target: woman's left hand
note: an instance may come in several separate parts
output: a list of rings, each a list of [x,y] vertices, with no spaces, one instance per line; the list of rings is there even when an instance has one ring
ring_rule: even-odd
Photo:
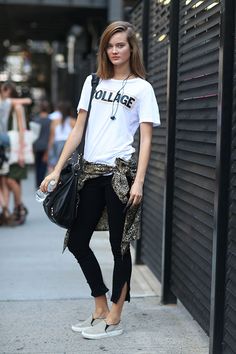
[[[48,161],[48,151],[45,151],[42,157],[42,161],[45,163],[49,162]]]
[[[143,194],[143,183],[134,181],[134,182],[130,190],[130,196],[128,201],[127,206],[136,206],[141,203],[142,198]]]

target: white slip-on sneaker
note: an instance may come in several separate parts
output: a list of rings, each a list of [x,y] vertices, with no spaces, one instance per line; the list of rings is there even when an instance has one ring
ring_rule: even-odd
[[[113,325],[108,325],[104,319],[97,324],[89,328],[82,331],[82,335],[84,338],[91,339],[98,339],[110,337],[120,335],[123,333],[123,329],[120,323]]]
[[[90,328],[95,325],[99,323],[104,319],[102,318],[98,318],[94,319],[92,314],[87,319],[83,321],[71,326],[72,330],[75,332],[82,332],[82,331]]]

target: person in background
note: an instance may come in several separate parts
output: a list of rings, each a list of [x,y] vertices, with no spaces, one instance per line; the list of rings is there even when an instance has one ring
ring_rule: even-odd
[[[24,149],[23,140],[24,128],[25,124],[24,119],[25,119],[23,106],[19,100],[18,103],[10,108],[12,108],[4,118],[4,122],[6,130],[12,129],[13,111],[15,112],[19,134],[20,150],[19,148],[18,156],[19,156],[17,164],[10,165],[9,172],[6,177],[6,184],[8,188],[5,192],[6,192],[5,199],[7,210],[9,206],[9,191],[13,192],[14,198],[14,210],[10,217],[10,222],[12,226],[24,224],[28,211],[22,201],[22,195],[21,180],[27,178],[27,168],[24,162],[23,149]],[[7,82],[1,85],[1,93],[3,104],[5,100],[14,99],[18,98],[18,96],[15,85],[11,82]]]
[[[62,117],[60,120],[54,120],[51,125],[50,135],[48,149],[49,155],[48,160],[48,164],[49,170],[53,169],[56,164],[58,160],[65,143],[71,131],[75,124],[75,119],[72,114],[72,110],[71,103],[66,101],[60,103],[60,110]]]
[[[10,87],[7,82],[1,86],[0,93],[0,146],[4,147],[5,152],[6,150],[6,156],[9,149],[10,143],[9,138],[7,133],[9,125],[9,120],[12,110],[18,111],[19,105],[30,105],[32,102],[31,98],[26,97],[24,98],[13,97],[9,97],[9,92],[13,86],[13,83],[10,83]],[[1,203],[0,224],[3,225],[15,226],[19,224],[14,214],[12,215],[9,210],[8,206],[9,194],[9,189],[7,183],[7,175],[9,171],[9,165],[6,161],[3,168],[0,169],[0,185]],[[19,195],[19,191],[16,191],[16,195]],[[21,202],[18,197],[19,203]],[[14,198],[17,199],[17,196]],[[17,94],[14,95],[17,96]]]
[[[53,121],[57,120],[57,121],[62,119],[61,106],[62,108],[63,102],[61,101],[60,100],[56,106],[56,109],[51,113],[49,114],[49,118]]]
[[[150,156],[153,126],[160,125],[159,111],[153,87],[145,79],[145,73],[138,42],[134,28],[129,22],[119,21],[110,24],[103,32],[99,46],[97,75],[100,79],[93,98],[86,132],[84,154],[84,171],[78,184],[79,192],[79,201],[77,217],[68,231],[66,240],[69,251],[73,254],[79,264],[90,287],[95,307],[93,312],[87,319],[72,326],[72,331],[81,332],[84,338],[95,339],[113,337],[123,333],[121,318],[124,302],[130,300],[130,283],[132,267],[130,248],[130,242],[139,236],[140,204],[142,199],[145,176]],[[78,115],[75,126],[69,136],[58,161],[52,173],[45,178],[41,185],[41,190],[46,193],[49,182],[54,179],[57,184],[63,167],[68,159],[80,143],[86,120],[91,90],[91,75],[86,78],[78,105]],[[111,308],[108,304],[106,294],[109,290],[104,282],[100,266],[93,250],[90,246],[90,240],[102,216],[106,211],[109,227],[109,239],[114,260],[113,277],[111,299]],[[134,155],[135,149],[133,145],[135,132],[140,126],[140,142],[138,154],[137,169]]]
[[[48,148],[50,132],[50,127],[52,122],[49,117],[50,107],[48,100],[42,100],[39,104],[39,112],[32,120],[40,124],[41,128],[40,130],[40,134],[38,138],[34,144],[35,162],[36,178],[36,188],[39,187],[46,174],[47,170],[47,164]]]
[[[5,225],[7,222],[7,218],[10,216],[6,215],[6,207],[4,198],[1,184],[1,178],[0,180],[0,207],[2,211],[0,214],[0,226]]]

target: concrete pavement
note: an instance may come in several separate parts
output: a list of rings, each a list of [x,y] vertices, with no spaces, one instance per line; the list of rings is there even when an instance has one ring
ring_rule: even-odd
[[[208,354],[208,338],[202,330],[180,303],[176,306],[160,306],[160,286],[155,278],[146,266],[134,266],[131,287],[132,301],[124,306],[123,325],[125,329],[124,335],[112,338],[94,341],[83,339],[80,334],[74,333],[70,330],[70,325],[84,319],[91,313],[93,304],[88,287],[81,271],[67,250],[64,255],[61,254],[64,230],[58,228],[49,222],[43,213],[41,205],[34,201],[33,173],[24,184],[24,200],[29,210],[29,215],[26,225],[14,228],[0,227],[0,234],[1,243],[0,252],[0,354],[95,354],[105,352],[112,354],[155,354],[161,353],[184,354]],[[101,264],[106,284],[110,287],[112,274],[112,260],[107,233],[95,233],[93,238],[92,245]]]

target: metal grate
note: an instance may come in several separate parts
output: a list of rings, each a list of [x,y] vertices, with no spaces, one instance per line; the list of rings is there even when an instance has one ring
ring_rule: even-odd
[[[207,0],[201,2],[197,0],[188,1],[180,0],[179,34],[178,77],[177,102],[176,137],[175,166],[175,186],[174,190],[172,262],[171,289],[182,302],[207,333],[209,329],[212,242],[213,228],[213,215],[215,184],[216,127],[217,121],[217,102],[218,80],[220,7],[219,1]]]
[[[235,237],[236,233],[236,25],[235,27],[235,49],[234,56],[235,60],[234,65],[234,93],[233,112],[232,131],[231,164],[230,195],[229,200],[230,204],[229,217],[228,248],[227,253],[226,276],[225,302],[224,325],[223,349],[223,353],[231,354],[235,353],[236,343],[236,335],[235,337],[236,329],[236,241]],[[236,13],[235,16],[236,19]]]
[[[132,10],[132,11],[130,15],[130,21],[135,27],[137,34],[137,36],[140,40],[142,43],[142,28],[143,10],[143,1],[139,1],[136,5]]]
[[[142,241],[141,258],[150,268],[159,279],[161,278],[162,246],[163,210],[164,176],[166,147],[166,118],[167,96],[167,71],[169,35],[169,6],[156,1],[151,1],[150,6],[149,40],[148,63],[148,79],[153,86],[155,91],[160,110],[161,122],[161,127],[153,130],[153,137],[151,157],[144,187],[144,196],[142,220]]]
[[[143,8],[143,1],[139,1],[136,5],[132,10],[130,17],[130,21],[134,26],[136,31],[136,35],[140,43],[140,47],[142,48],[142,28]],[[134,143],[133,145],[136,151],[136,157],[137,159],[137,154],[139,147],[139,129],[138,129],[134,137]]]

